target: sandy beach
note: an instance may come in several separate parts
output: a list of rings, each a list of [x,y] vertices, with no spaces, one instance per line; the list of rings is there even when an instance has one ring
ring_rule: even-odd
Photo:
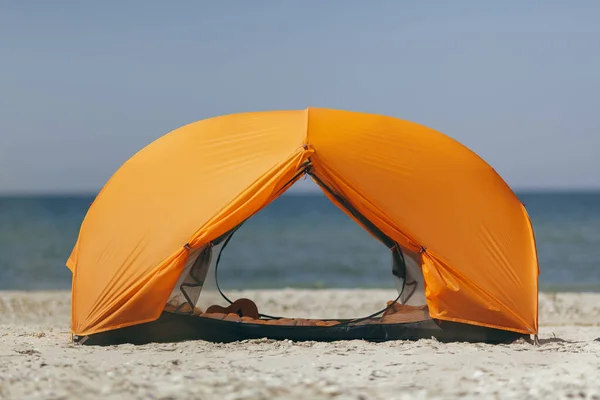
[[[600,399],[600,294],[574,293],[540,294],[540,346],[521,341],[508,345],[467,344],[463,343],[444,344],[431,339],[413,342],[398,341],[375,344],[361,341],[326,343],[259,340],[222,344],[193,341],[172,344],[128,345],[105,347],[77,346],[69,343],[70,292],[0,292],[0,399],[275,399],[382,399],[481,398],[571,398]],[[264,312],[316,318],[330,317],[339,318],[366,315],[395,297],[395,292],[382,290],[286,290],[231,293],[235,297],[252,297]]]

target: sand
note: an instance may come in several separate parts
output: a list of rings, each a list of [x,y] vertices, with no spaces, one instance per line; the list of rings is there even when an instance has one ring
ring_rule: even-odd
[[[327,343],[257,340],[226,344],[213,344],[200,341],[191,341],[173,344],[127,345],[108,347],[77,346],[69,343],[70,296],[69,292],[0,292],[0,399],[350,399],[504,398],[573,398],[600,399],[600,294],[540,294],[540,346],[522,341],[508,345],[467,344],[461,343],[443,344],[431,339],[412,342],[398,341],[375,344],[361,341]],[[368,314],[395,296],[393,291],[371,290],[281,290],[231,294],[254,298],[263,312],[310,317],[354,317]]]

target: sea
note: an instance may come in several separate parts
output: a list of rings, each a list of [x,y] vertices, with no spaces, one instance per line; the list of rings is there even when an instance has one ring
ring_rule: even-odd
[[[219,266],[219,282],[223,289],[260,288],[394,288],[390,273],[390,255],[386,248],[374,239],[319,193],[296,193],[283,195],[245,223],[236,233],[224,251]],[[94,196],[56,196],[0,197],[0,290],[68,290],[71,286],[71,274],[65,264],[78,235],[79,227]],[[542,192],[516,193],[525,205],[533,222],[540,265],[540,289],[546,291],[600,291],[600,192]]]

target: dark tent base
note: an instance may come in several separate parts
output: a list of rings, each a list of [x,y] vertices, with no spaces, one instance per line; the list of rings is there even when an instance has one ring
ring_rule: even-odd
[[[156,321],[91,335],[85,341],[78,337],[75,341],[87,345],[145,344],[155,342],[175,342],[189,340],[200,340],[223,343],[243,340],[264,338],[278,340],[288,339],[294,341],[320,341],[327,342],[345,340],[364,340],[376,342],[395,340],[413,340],[434,338],[443,342],[468,342],[507,343],[530,336],[513,332],[458,323],[429,320],[417,322],[384,324],[376,323],[355,325],[311,326],[298,326],[270,325],[231,321],[163,312],[160,318]]]

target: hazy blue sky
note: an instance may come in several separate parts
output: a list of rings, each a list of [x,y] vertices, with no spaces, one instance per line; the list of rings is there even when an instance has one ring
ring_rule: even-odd
[[[456,138],[487,160],[514,188],[600,187],[600,1],[591,1],[273,1],[52,1],[4,1],[0,3],[0,192],[97,191],[112,174],[134,152],[170,130],[202,118],[235,112],[317,106],[387,114],[427,125]]]

